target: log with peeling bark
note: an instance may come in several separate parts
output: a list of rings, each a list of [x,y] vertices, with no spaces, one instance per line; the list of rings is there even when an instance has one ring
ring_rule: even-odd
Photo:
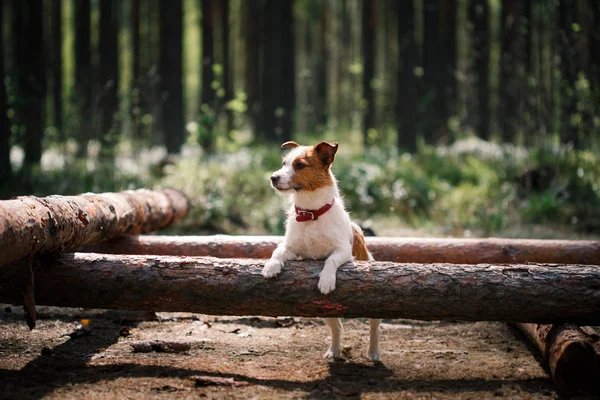
[[[155,191],[142,189],[140,190],[98,194],[89,193],[76,196],[54,196],[44,197],[24,196],[9,200],[0,201],[0,267],[33,255],[73,250],[79,246],[123,235],[134,235],[157,230],[173,223],[185,216],[189,207],[189,201],[183,193],[170,189]]]
[[[529,264],[525,265],[403,264],[384,262],[357,262],[355,266],[343,266],[338,270],[336,289],[329,295],[322,295],[316,287],[324,263],[320,261],[296,261],[286,263],[283,272],[275,279],[266,279],[260,274],[265,260],[162,256],[112,255],[73,253],[38,261],[35,267],[35,293],[38,304],[76,307],[189,312],[219,315],[309,316],[395,318],[407,318],[427,320],[485,320],[548,323],[568,322],[593,325],[600,323],[600,266]],[[0,302],[19,304],[21,300],[19,289],[9,284],[19,272],[17,267],[0,268]]]
[[[593,328],[571,324],[560,324],[552,325],[525,323],[515,323],[514,325],[536,346],[547,364],[552,379],[559,390],[568,392],[583,391],[595,393],[600,393],[600,337]]]
[[[476,239],[430,238],[405,238],[367,237],[366,242],[375,259],[379,261],[428,263],[443,262],[461,264],[496,263],[525,263],[530,262],[568,264],[583,264],[600,265],[600,241],[538,240],[508,239],[492,238]],[[108,241],[84,246],[78,250],[111,254],[143,254],[193,256],[212,256],[222,258],[269,258],[277,245],[283,238],[279,236],[235,236],[218,235],[214,236],[153,236],[123,237]]]

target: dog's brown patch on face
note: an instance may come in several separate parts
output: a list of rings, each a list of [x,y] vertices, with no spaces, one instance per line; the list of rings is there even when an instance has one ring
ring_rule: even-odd
[[[353,239],[352,254],[356,260],[361,261],[369,261],[369,256],[368,251],[363,234],[355,227],[353,227]]]
[[[294,168],[294,176],[291,183],[292,187],[299,190],[312,191],[325,187],[333,185],[333,180],[329,171],[331,164],[324,164],[321,159],[315,148],[307,147],[305,151],[295,158],[290,160],[292,168]]]

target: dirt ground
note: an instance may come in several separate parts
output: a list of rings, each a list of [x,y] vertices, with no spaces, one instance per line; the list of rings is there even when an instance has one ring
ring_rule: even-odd
[[[560,398],[534,352],[504,323],[460,323],[389,320],[382,324],[382,363],[369,362],[365,357],[368,335],[368,324],[366,320],[350,319],[344,321],[344,360],[332,361],[321,358],[328,346],[328,330],[319,319],[288,318],[224,317],[175,313],[159,313],[154,321],[140,313],[46,307],[40,307],[37,328],[30,332],[23,320],[20,307],[0,305],[0,399],[93,399],[97,398],[124,399],[178,398],[251,399],[331,398],[458,399],[510,398],[517,399],[553,399]],[[148,339],[174,340],[192,342],[192,349],[182,352],[133,352],[130,343]],[[80,336],[73,333],[83,321],[89,323]]]

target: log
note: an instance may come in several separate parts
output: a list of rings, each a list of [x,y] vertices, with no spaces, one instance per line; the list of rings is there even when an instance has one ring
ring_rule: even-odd
[[[79,246],[129,234],[133,235],[157,230],[173,223],[185,216],[189,207],[187,198],[179,191],[168,189],[154,191],[142,190],[97,194],[90,193],[77,196],[53,196],[45,197],[23,196],[10,200],[0,201],[0,267],[33,255],[73,250]]]
[[[543,263],[600,265],[600,241],[540,240],[506,239],[495,238],[475,239],[431,238],[403,238],[367,237],[366,242],[375,259],[380,261],[424,263],[438,263],[443,262],[459,264],[504,263],[518,264],[532,262]],[[222,258],[269,258],[275,248],[283,239],[279,236],[238,236],[217,235],[213,236],[153,236],[123,237],[82,247],[77,251],[82,251],[113,254],[143,254],[193,256],[212,256]]]
[[[581,327],[571,324],[559,324],[553,325],[522,323],[513,324],[533,343],[540,352],[547,365],[551,376],[558,389],[564,392],[576,392],[581,391],[594,393],[600,393],[600,386],[598,382],[600,375],[600,336],[590,327]]]
[[[297,261],[286,263],[284,270],[276,279],[266,279],[260,274],[265,260],[165,256],[107,255],[88,253],[73,253],[39,261],[35,267],[35,296],[38,304],[60,306],[202,313],[216,315],[237,315],[337,317],[407,318],[424,320],[507,321],[546,323],[567,322],[594,325],[600,323],[600,267],[535,264],[522,265],[402,264],[383,262],[357,262],[355,266],[344,266],[338,270],[336,290],[327,296],[317,290],[318,276],[323,267],[323,261]],[[16,266],[0,269],[0,302],[21,304],[20,289],[9,283],[21,274]]]

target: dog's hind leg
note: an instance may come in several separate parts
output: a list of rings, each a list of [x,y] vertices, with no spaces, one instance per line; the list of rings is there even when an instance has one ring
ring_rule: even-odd
[[[324,358],[341,358],[341,335],[343,330],[343,326],[339,318],[324,318],[325,323],[329,326],[331,335],[331,343],[328,351],[324,354]]]
[[[376,362],[380,361],[379,339],[380,333],[379,327],[380,325],[381,319],[370,319],[369,322],[370,328],[370,332],[369,347],[367,355],[368,359]]]

